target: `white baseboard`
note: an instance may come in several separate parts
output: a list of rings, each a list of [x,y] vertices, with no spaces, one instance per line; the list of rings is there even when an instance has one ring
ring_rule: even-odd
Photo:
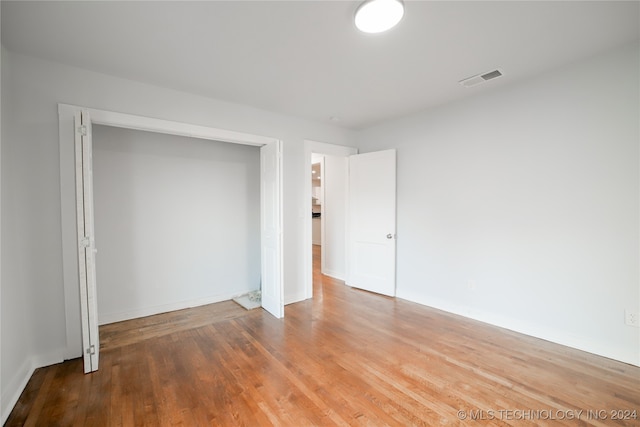
[[[345,277],[344,273],[328,269],[327,269],[322,273],[325,275],[340,281],[345,281]]]
[[[1,419],[1,424],[4,424],[18,401],[28,382],[36,369],[42,367],[51,365],[62,362],[64,350],[61,349],[50,353],[26,358],[9,381],[5,389],[2,394],[1,399],[2,405],[0,409]]]
[[[36,368],[32,363],[30,359],[25,359],[20,367],[18,368],[13,377],[9,382],[5,390],[2,394],[2,406],[1,410],[2,416],[2,424],[4,424],[7,419]]]
[[[98,313],[98,321],[99,325],[103,325],[142,317],[200,306],[230,300],[235,297],[257,290],[255,289],[247,289],[243,291],[238,291],[231,294],[226,294],[210,296],[195,299],[160,305],[140,308],[116,313]]]
[[[614,348],[582,337],[547,329],[518,320],[479,311],[451,304],[445,301],[432,299],[424,296],[407,293],[399,291],[396,297],[447,312],[526,335],[594,354],[636,366],[640,366],[640,361],[637,354],[632,354],[620,348]]]
[[[293,295],[287,295],[289,296],[285,299],[284,304],[286,305],[302,301],[306,299],[307,299],[305,294],[303,293],[305,292],[300,292]]]

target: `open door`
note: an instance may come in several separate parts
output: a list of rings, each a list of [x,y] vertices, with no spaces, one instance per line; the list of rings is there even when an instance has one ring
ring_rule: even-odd
[[[262,307],[276,317],[280,318],[284,316],[282,238],[282,217],[280,208],[282,191],[281,170],[281,141],[275,141],[261,147],[261,264],[261,283]]]
[[[76,196],[77,215],[78,259],[80,294],[82,343],[85,373],[92,372],[98,370],[99,354],[99,340],[97,314],[95,256],[96,252],[95,246],[92,171],[92,150],[91,121],[87,111],[78,111],[75,115],[74,122],[75,134]]]
[[[364,290],[395,297],[396,273],[396,150],[386,150],[382,151],[349,156],[349,262],[347,284]]]

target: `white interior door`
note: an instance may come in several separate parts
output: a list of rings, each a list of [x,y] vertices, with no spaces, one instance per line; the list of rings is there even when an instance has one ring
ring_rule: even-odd
[[[369,291],[391,296],[395,296],[396,256],[396,150],[386,150],[350,156],[349,168],[349,272],[347,280],[348,285]]]
[[[262,307],[276,317],[280,318],[284,316],[283,275],[282,236],[282,218],[280,206],[282,190],[281,171],[281,142],[278,141],[261,146],[261,278]]]
[[[82,343],[85,373],[92,372],[98,370],[99,354],[99,340],[97,314],[96,281],[95,258],[96,251],[95,246],[92,171],[92,143],[91,122],[88,112],[80,111],[75,114],[75,153],[76,175],[76,191],[78,251],[78,258],[80,293]]]

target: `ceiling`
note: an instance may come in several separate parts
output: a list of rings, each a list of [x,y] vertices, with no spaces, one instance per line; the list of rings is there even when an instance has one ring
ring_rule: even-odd
[[[406,15],[397,27],[383,34],[364,34],[354,28],[353,17],[358,1],[152,1],[130,2],[105,1],[39,2],[2,0],[2,44],[9,50],[116,76],[353,129],[357,129],[526,79],[640,38],[640,1],[589,1],[469,1],[406,1]],[[505,76],[472,88],[462,87],[457,81],[498,68]]]

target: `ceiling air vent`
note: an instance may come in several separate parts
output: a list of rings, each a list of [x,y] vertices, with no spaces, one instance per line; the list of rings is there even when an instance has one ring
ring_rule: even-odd
[[[485,82],[496,78],[502,76],[502,72],[498,70],[494,70],[489,72],[488,72],[461,80],[459,83],[465,87],[471,87]]]

